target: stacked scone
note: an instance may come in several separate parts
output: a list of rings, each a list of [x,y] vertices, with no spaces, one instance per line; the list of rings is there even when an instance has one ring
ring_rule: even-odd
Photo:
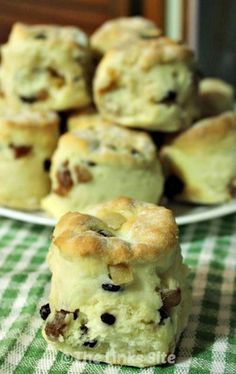
[[[203,198],[195,191],[203,187],[201,176],[211,181],[215,166],[209,160],[207,173],[201,161],[202,152],[208,158],[208,151],[200,140],[195,139],[195,129],[202,125],[193,124],[207,117],[209,142],[214,143],[209,158],[222,158],[224,150],[213,135],[217,131],[214,123],[221,123],[225,136],[231,139],[234,133],[231,127],[222,123],[234,123],[236,118],[231,114],[213,119],[224,112],[232,110],[234,93],[231,86],[217,79],[201,79],[193,52],[185,45],[163,36],[160,29],[152,22],[141,17],[115,19],[104,23],[89,39],[80,28],[43,25],[31,26],[17,23],[13,27],[7,43],[1,47],[0,92],[0,111],[5,112],[9,108],[7,116],[14,124],[16,117],[24,118],[26,111],[29,118],[32,113],[32,135],[38,131],[47,138],[47,119],[44,127],[36,125],[39,121],[33,118],[49,118],[52,111],[57,112],[60,118],[67,119],[67,133],[62,136],[57,145],[57,135],[47,157],[48,167],[52,157],[50,182],[37,173],[36,182],[44,187],[35,204],[16,204],[9,189],[8,195],[2,194],[1,204],[22,209],[33,209],[40,206],[38,199],[43,198],[41,207],[57,219],[68,210],[85,209],[94,204],[104,202],[116,196],[123,195],[158,204],[164,191],[170,198],[198,203],[218,203],[231,198],[232,193],[223,193],[221,198]],[[184,157],[191,163],[190,155],[182,148],[183,157],[177,162],[172,149],[178,142],[178,136],[185,144],[185,131],[188,138],[199,144],[195,149],[199,154],[187,168],[192,171],[187,175]],[[225,179],[224,188],[229,190],[234,183],[234,167]],[[25,177],[26,192],[32,190]],[[17,127],[24,138],[23,126]],[[181,193],[184,184],[189,193]],[[162,147],[160,160],[158,149]],[[10,177],[6,183],[12,184]],[[196,168],[196,177],[192,175]],[[166,181],[164,190],[164,177]]]

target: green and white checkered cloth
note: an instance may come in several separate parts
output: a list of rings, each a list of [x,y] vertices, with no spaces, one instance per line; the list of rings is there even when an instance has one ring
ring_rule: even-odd
[[[236,373],[236,214],[224,218],[182,227],[180,231],[183,253],[186,262],[191,268],[191,278],[193,298],[193,305],[190,320],[181,340],[177,353],[176,364],[163,367],[139,369],[80,362],[55,351],[47,345],[41,335],[41,327],[42,323],[38,311],[41,305],[47,302],[50,280],[50,274],[45,262],[45,258],[50,240],[51,230],[47,228],[0,218],[0,374],[7,374],[15,373],[19,374],[34,373],[42,374],[65,373],[75,374],[79,373],[94,374],[104,373],[109,374],[129,374],[134,373],[151,374],[210,373],[215,374],[226,373],[231,374]]]

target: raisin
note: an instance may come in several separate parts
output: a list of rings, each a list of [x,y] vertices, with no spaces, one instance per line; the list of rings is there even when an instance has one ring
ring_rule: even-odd
[[[38,99],[36,96],[25,96],[21,95],[20,98],[21,101],[28,104],[32,104],[36,102]]]
[[[89,167],[93,167],[97,165],[95,162],[91,161],[86,161],[86,163]]]
[[[51,312],[49,304],[48,303],[44,305],[40,308],[40,315],[43,320],[46,320],[48,316]]]
[[[97,230],[96,232],[101,235],[105,237],[111,237],[115,236],[111,233],[105,230],[101,229],[102,230]]]
[[[78,318],[79,310],[80,309],[78,309],[74,311],[73,314],[73,319],[76,320]]]
[[[12,149],[14,153],[14,157],[17,159],[23,157],[27,155],[31,152],[32,148],[31,146],[21,145],[17,146],[19,145],[15,145],[12,143],[8,146]]]
[[[66,196],[73,186],[73,181],[72,179],[70,170],[68,168],[68,161],[65,161],[61,167],[62,168],[58,170],[56,175],[58,183],[58,187],[54,190],[55,193],[61,196]]]
[[[183,182],[178,176],[174,175],[170,175],[167,179],[165,183],[164,191],[166,196],[171,199],[172,198],[176,195],[180,194],[183,192],[184,188],[184,184]]]
[[[133,148],[131,150],[131,154],[135,156],[136,155],[140,155],[140,153],[137,149]]]
[[[67,312],[63,310],[56,312],[56,313],[53,320],[47,323],[45,327],[45,332],[49,339],[52,340],[57,340],[57,338],[61,335],[63,335],[64,330],[66,326],[65,319]]]
[[[109,313],[103,313],[101,316],[101,318],[102,322],[109,325],[113,325],[115,323],[116,319],[116,317]]]
[[[229,184],[228,189],[229,189],[229,193],[232,198],[236,196],[236,181],[234,180]]]
[[[180,303],[181,299],[181,292],[180,288],[176,288],[178,289],[171,290],[161,291],[161,296],[163,303],[163,308],[168,312],[172,307],[176,306]]]
[[[43,40],[47,39],[47,37],[45,33],[42,32],[37,34],[33,37],[36,39],[39,39]]]
[[[88,333],[88,327],[86,325],[82,325],[80,326],[80,330],[82,334],[83,335],[84,335]]]
[[[45,171],[48,172],[50,171],[51,164],[51,160],[47,159],[45,159],[44,162],[43,166]]]
[[[106,291],[112,292],[116,292],[120,291],[121,287],[120,285],[111,284],[107,283],[103,284],[102,283],[102,288]]]
[[[159,324],[162,325],[164,324],[164,320],[170,317],[169,316],[169,315],[166,310],[163,308],[163,307],[159,309],[160,316],[160,320]]]
[[[97,344],[97,340],[93,340],[85,342],[84,343],[83,345],[87,347],[92,348]]]
[[[87,183],[91,181],[92,179],[92,175],[89,170],[85,168],[80,166],[76,166],[75,169],[75,171],[77,176],[78,182],[83,183]]]
[[[165,104],[169,105],[167,104],[172,104],[176,99],[177,98],[177,94],[176,91],[170,90],[169,90],[166,95],[161,101],[161,103]]]

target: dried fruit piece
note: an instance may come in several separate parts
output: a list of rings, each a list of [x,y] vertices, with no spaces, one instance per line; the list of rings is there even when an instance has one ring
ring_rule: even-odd
[[[57,172],[56,176],[58,183],[58,187],[55,189],[54,190],[55,193],[61,196],[66,196],[73,186],[73,181],[71,175],[71,173],[68,167],[68,161],[65,161],[61,166]]]
[[[75,169],[75,174],[76,172],[78,182],[83,183],[87,183],[91,181],[92,179],[92,175],[89,170],[81,166],[76,166]]]
[[[102,284],[102,288],[106,291],[113,292],[117,292],[122,288],[118,285],[112,284],[106,283],[108,284]]]
[[[32,148],[32,146],[22,145],[15,145],[12,143],[8,146],[13,150],[14,154],[14,157],[17,159],[23,157],[27,155],[31,152]]]
[[[56,312],[53,320],[52,321],[48,321],[45,327],[45,332],[49,339],[52,340],[57,340],[60,335],[63,335],[64,330],[66,326],[65,319],[67,313],[69,313],[69,312],[62,310],[57,312]]]
[[[93,340],[85,342],[84,341],[83,345],[89,347],[89,348],[93,348],[97,343],[97,340]]]
[[[51,312],[50,307],[48,302],[47,304],[43,305],[40,309],[40,315],[43,320],[46,320],[48,316]]]
[[[110,265],[109,268],[109,273],[112,280],[115,284],[125,284],[130,282],[133,280],[133,276],[131,268],[128,265],[124,264],[119,264],[117,265]]]
[[[113,325],[115,323],[116,319],[116,317],[109,313],[103,313],[101,316],[101,318],[102,322],[109,325]]]

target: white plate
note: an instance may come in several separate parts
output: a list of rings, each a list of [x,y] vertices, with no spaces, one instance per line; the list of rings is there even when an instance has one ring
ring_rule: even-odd
[[[231,213],[236,212],[236,198],[228,203],[216,206],[197,206],[181,204],[172,204],[168,205],[168,208],[172,209],[175,215],[176,219],[178,225],[183,225],[196,222],[203,221],[227,215]],[[0,207],[0,216],[6,217],[21,221],[52,227],[55,226],[56,220],[47,216],[42,212],[36,212],[30,213],[18,210],[16,210]]]

